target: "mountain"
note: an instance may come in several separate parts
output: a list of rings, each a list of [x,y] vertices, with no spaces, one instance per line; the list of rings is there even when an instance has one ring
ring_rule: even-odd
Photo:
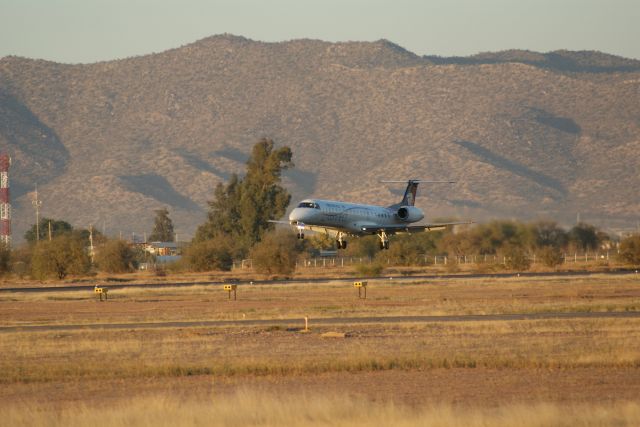
[[[215,185],[242,170],[252,145],[263,136],[292,147],[296,168],[286,173],[285,182],[296,200],[308,196],[388,203],[396,202],[402,189],[380,184],[379,179],[456,179],[457,185],[424,185],[419,191],[418,204],[426,208],[428,216],[456,216],[480,220],[494,217],[553,218],[568,225],[580,212],[582,219],[607,227],[635,226],[640,210],[640,62],[596,52],[555,52],[543,54],[525,51],[487,53],[465,58],[420,57],[388,41],[332,43],[308,39],[269,44],[231,35],[219,35],[161,53],[93,64],[68,65],[16,57],[0,58],[0,151],[8,151],[13,159],[11,174],[15,239],[36,219],[30,199],[36,182],[43,202],[41,214],[84,226],[92,224],[112,235],[151,232],[155,209],[168,207],[180,238],[189,237],[204,219]]]

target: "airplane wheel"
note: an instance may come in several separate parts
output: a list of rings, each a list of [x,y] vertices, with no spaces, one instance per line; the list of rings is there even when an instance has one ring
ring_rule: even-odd
[[[343,241],[342,244],[342,249],[346,249],[347,247],[347,241]]]
[[[383,243],[383,248],[386,250],[390,249],[389,248],[389,242],[387,241]]]
[[[300,238],[302,241],[305,237],[304,233],[300,233]]]
[[[380,249],[383,250],[385,249],[385,246],[383,242],[380,242],[379,245]]]

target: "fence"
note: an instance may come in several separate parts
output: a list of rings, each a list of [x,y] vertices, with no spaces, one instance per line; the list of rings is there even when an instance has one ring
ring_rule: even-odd
[[[456,264],[506,264],[506,257],[494,255],[455,255],[451,256],[443,255],[415,255],[410,265],[424,266]],[[362,264],[370,264],[375,260],[371,257],[311,257],[297,260],[296,263],[296,268],[324,268],[347,267]],[[610,260],[610,254],[607,250],[606,252],[565,253],[563,255],[563,263],[570,264],[584,263],[607,262]],[[247,259],[234,262],[233,269],[252,269],[252,259]],[[391,258],[378,257],[376,260],[388,265],[405,265],[408,263]],[[532,264],[542,264],[542,260],[534,254],[528,257]]]

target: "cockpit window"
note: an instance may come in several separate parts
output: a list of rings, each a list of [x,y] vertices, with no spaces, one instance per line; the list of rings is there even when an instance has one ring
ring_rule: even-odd
[[[302,202],[296,207],[301,208],[309,208],[320,209],[319,205],[317,203],[309,202]]]

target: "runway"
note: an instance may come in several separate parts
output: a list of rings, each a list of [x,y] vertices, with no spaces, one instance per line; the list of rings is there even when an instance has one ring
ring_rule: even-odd
[[[514,321],[560,319],[619,319],[640,318],[640,312],[571,312],[567,313],[498,314],[490,315],[457,315],[435,316],[400,316],[378,317],[349,317],[309,318],[309,326],[346,325],[358,325],[372,323],[394,324],[413,323],[473,322],[492,321]],[[116,329],[149,329],[172,328],[225,327],[258,326],[280,326],[301,329],[304,324],[304,318],[292,318],[282,319],[269,319],[218,320],[202,321],[188,321],[148,322],[85,324],[0,326],[0,333],[15,332],[41,332],[87,330]]]
[[[298,279],[284,280],[266,280],[240,281],[235,280],[221,281],[200,281],[169,283],[116,283],[97,281],[95,283],[113,290],[128,288],[164,288],[198,286],[219,286],[229,283],[234,283],[241,286],[248,285],[252,286],[261,285],[289,285],[320,284],[341,281],[347,282],[358,280],[366,280],[372,283],[381,282],[416,280],[461,279],[499,278],[534,277],[574,277],[598,275],[638,275],[638,271],[633,269],[621,269],[604,272],[576,271],[562,272],[533,272],[511,273],[467,274],[444,274],[372,277],[343,277]],[[13,292],[20,293],[60,292],[75,291],[92,291],[95,284],[87,285],[48,286],[32,287],[16,287],[0,288],[0,293],[9,293]]]

